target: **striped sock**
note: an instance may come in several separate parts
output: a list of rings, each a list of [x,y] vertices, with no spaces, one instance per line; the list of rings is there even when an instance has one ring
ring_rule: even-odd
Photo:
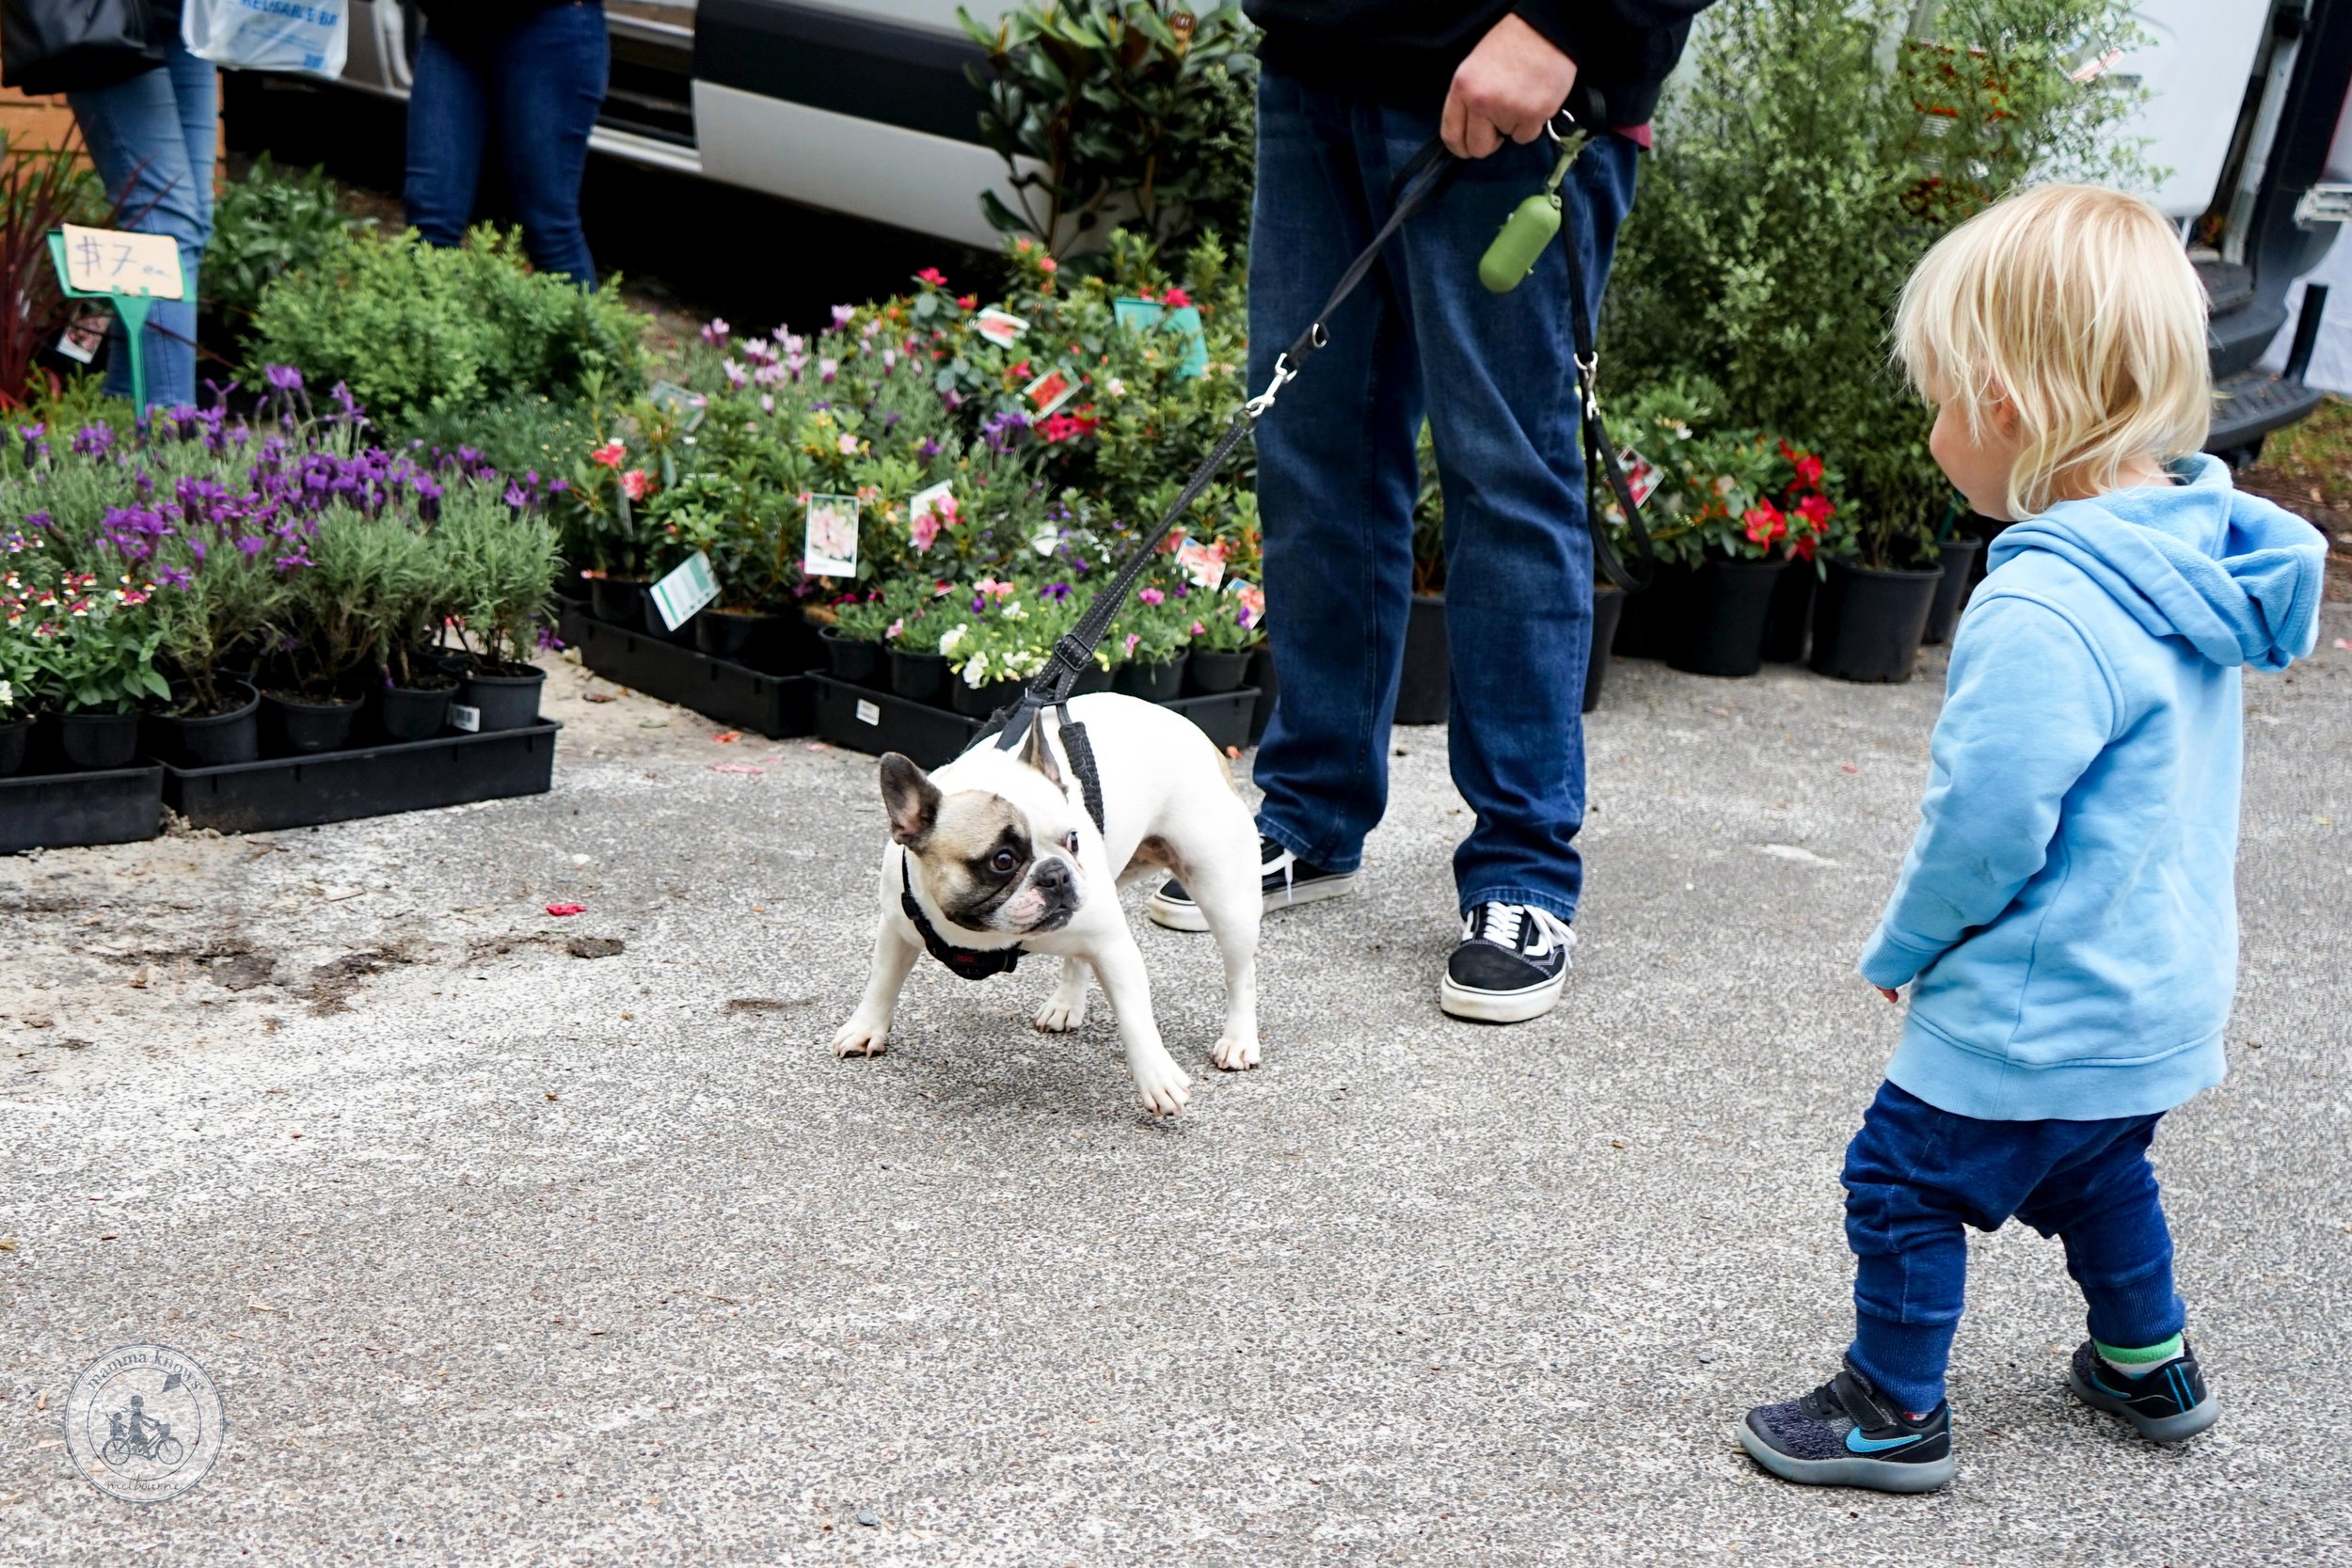
[[[2135,1378],[2147,1376],[2184,1354],[2185,1342],[2182,1335],[2176,1334],[2156,1344],[2142,1348],[2116,1347],[2092,1339],[2094,1350],[2103,1361],[2118,1372]]]

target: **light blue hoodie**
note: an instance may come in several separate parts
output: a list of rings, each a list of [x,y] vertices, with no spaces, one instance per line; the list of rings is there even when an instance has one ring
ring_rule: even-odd
[[[2172,466],[2177,486],[2137,488],[2058,505],[2002,532],[1953,645],[1946,704],[1934,731],[1922,821],[1891,901],[1858,966],[1866,979],[1887,988],[1916,981],[1888,1079],[1938,1108],[1984,1120],[2097,1119],[2164,1112],[2221,1080],[2238,948],[2233,882],[2242,760],[2241,666],[2276,672],[2314,646],[2327,546],[2314,528],[2264,499],[2235,493],[2221,461],[2201,456]]]

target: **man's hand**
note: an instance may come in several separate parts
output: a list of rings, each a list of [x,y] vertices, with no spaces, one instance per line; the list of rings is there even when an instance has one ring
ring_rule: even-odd
[[[1506,13],[1487,33],[1456,71],[1441,116],[1441,139],[1457,157],[1483,158],[1496,151],[1505,137],[1521,145],[1534,140],[1565,103],[1577,79],[1578,66],[1516,13]]]
[[[1899,1004],[1900,999],[1898,990],[1877,986],[1876,990],[1891,1004]]]

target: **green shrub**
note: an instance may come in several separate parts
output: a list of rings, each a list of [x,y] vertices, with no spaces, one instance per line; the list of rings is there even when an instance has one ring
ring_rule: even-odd
[[[362,237],[315,269],[275,280],[263,292],[253,322],[246,368],[247,384],[259,385],[268,364],[301,369],[313,388],[343,383],[373,418],[397,428],[428,414],[455,415],[475,411],[517,391],[540,392],[560,402],[580,393],[594,377],[633,383],[644,374],[643,318],[621,302],[615,278],[595,292],[527,268],[518,233],[503,234],[484,225],[454,249],[429,246],[412,233],[389,238]]]
[[[279,277],[313,270],[333,261],[358,233],[373,228],[374,219],[354,218],[343,209],[340,188],[319,167],[294,173],[278,171],[266,151],[257,157],[246,178],[226,183],[216,200],[211,239],[206,250],[199,280],[203,304],[240,322],[252,315],[268,285]]]
[[[2114,137],[2136,95],[2105,76],[2078,85],[2054,39],[2123,42],[2134,37],[2127,0],[1947,0],[1935,13],[1936,41],[1904,35],[1911,0],[1728,0],[1706,15],[1688,71],[1661,111],[1659,148],[1619,245],[1601,340],[1607,368],[1644,385],[1690,374],[1720,387],[1730,423],[1779,432],[1823,453],[1843,473],[1855,511],[1858,554],[1869,565],[1906,564],[1924,554],[1951,493],[1925,446],[1931,416],[1887,362],[1887,330],[1900,284],[1932,243],[1956,223],[2027,180],[2127,178],[2138,169],[2136,151]]]

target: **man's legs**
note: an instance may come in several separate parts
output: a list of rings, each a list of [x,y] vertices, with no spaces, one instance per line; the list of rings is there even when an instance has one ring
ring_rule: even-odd
[[[1585,809],[1581,703],[1591,632],[1592,568],[1564,245],[1577,244],[1595,316],[1617,230],[1632,198],[1636,149],[1622,137],[1604,135],[1585,146],[1563,188],[1563,230],[1518,290],[1491,294],[1476,279],[1477,261],[1510,211],[1539,187],[1559,151],[1547,140],[1469,164],[1442,204],[1405,230],[1406,288],[1444,494],[1452,690],[1450,751],[1454,782],[1477,819],[1454,858],[1458,902],[1464,913],[1489,900],[1534,907],[1571,921],[1581,887],[1581,862],[1573,842]],[[1423,130],[1416,117],[1392,116],[1394,145],[1416,144]]]
[[[108,87],[67,95],[92,160],[125,229],[170,236],[178,243],[185,288],[183,299],[151,305],[143,352],[150,404],[192,404],[195,400],[195,317],[199,269],[210,231],[215,95],[213,68],[173,42],[165,65]],[[132,393],[130,350],[119,321],[111,332],[105,391],[127,399]]]
[[[514,29],[499,45],[497,65],[499,110],[504,164],[530,257],[536,267],[593,288],[597,280],[580,218],[580,189],[589,139],[607,88],[611,47],[602,7],[574,0],[544,8]]]
[[[1385,810],[1389,732],[1399,678],[1411,578],[1410,515],[1417,480],[1412,446],[1422,412],[1410,336],[1386,260],[1327,324],[1331,340],[1257,428],[1259,501],[1263,527],[1269,633],[1283,689],[1253,770],[1265,796],[1259,825],[1265,834],[1313,865],[1347,872],[1359,865],[1364,837]],[[1258,176],[1250,257],[1250,388],[1268,384],[1277,354],[1303,331],[1343,271],[1386,218],[1391,166],[1380,109],[1268,72],[1259,86]]]
[[[419,45],[407,114],[404,195],[405,221],[428,244],[444,247],[460,245],[472,215],[490,117],[485,65],[473,49],[457,47],[429,26]]]

